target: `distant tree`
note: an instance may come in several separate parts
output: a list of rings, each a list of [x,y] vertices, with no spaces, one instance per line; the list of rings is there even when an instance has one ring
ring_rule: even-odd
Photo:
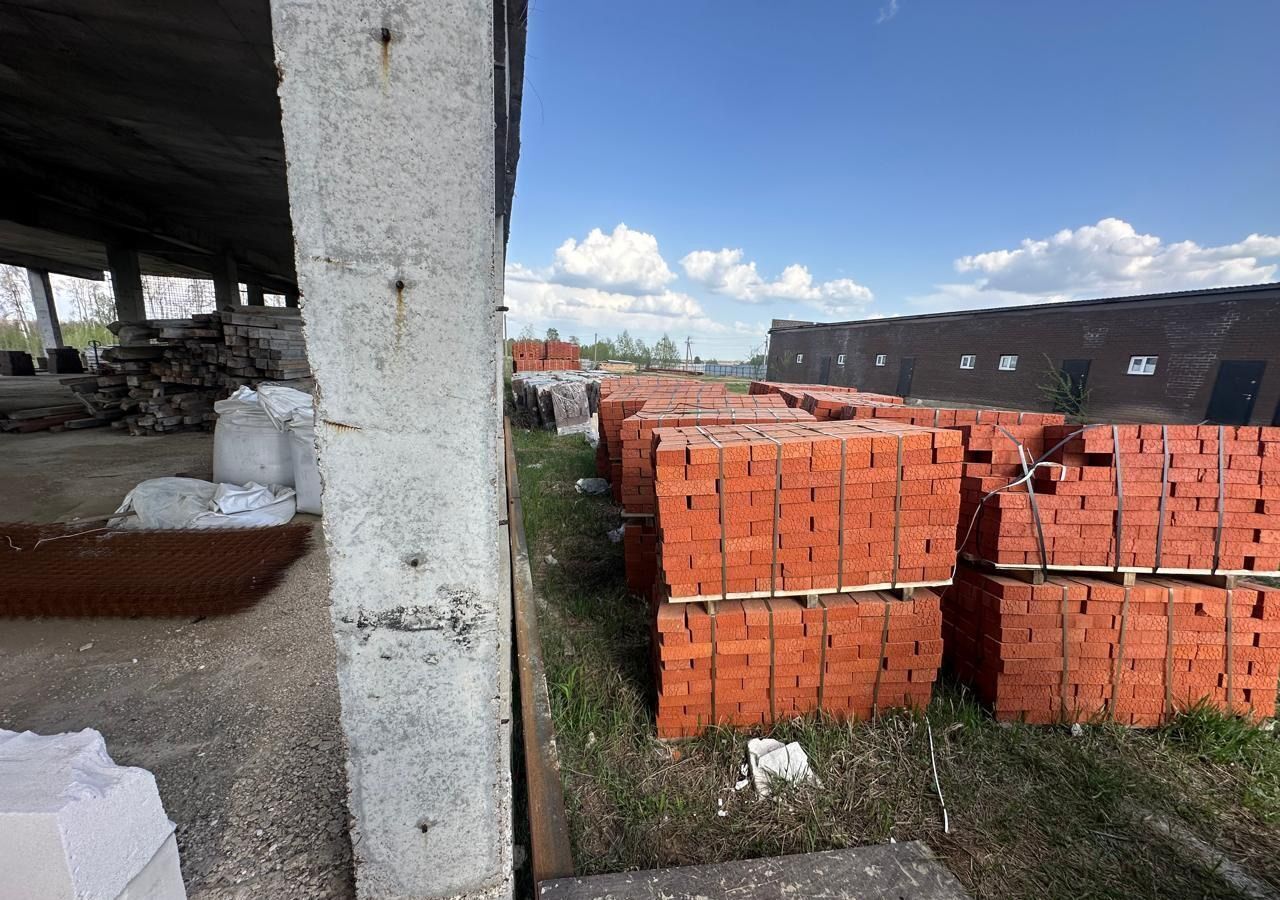
[[[699,364],[703,363],[703,361],[700,356],[695,355],[693,359],[694,364]]]
[[[718,363],[717,359],[711,358],[713,359],[708,359],[703,362],[707,365],[717,365]]]
[[[569,343],[580,346],[581,343],[579,337],[575,335],[571,335],[568,339]]]
[[[526,324],[520,332],[518,336],[518,340],[536,340],[536,335],[531,324]]]
[[[755,366],[766,364],[766,359],[763,353],[757,353],[750,357],[748,364]]]
[[[616,359],[637,362],[636,353],[637,350],[636,343],[630,336],[628,331],[624,329],[615,342]]]
[[[655,364],[662,366],[670,366],[680,361],[680,351],[669,336],[665,334],[656,342],[652,350],[652,359]]]
[[[642,339],[635,339],[632,362],[633,361],[642,366],[648,366],[652,364],[653,358],[653,354]]]
[[[546,332],[546,341],[559,341],[560,339],[559,333],[557,329],[553,327],[549,327]]]

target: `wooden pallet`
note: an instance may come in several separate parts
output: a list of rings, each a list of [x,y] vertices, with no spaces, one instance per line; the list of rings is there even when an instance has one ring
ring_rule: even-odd
[[[1280,572],[1257,572],[1237,570],[1226,571],[1206,569],[1134,567],[1080,566],[1053,566],[1043,567],[1037,564],[1001,564],[978,558],[967,553],[960,556],[967,565],[987,572],[1018,578],[1032,584],[1044,584],[1045,573],[1069,575],[1080,574],[1105,580],[1112,580],[1131,587],[1139,576],[1170,577],[1195,580],[1207,585],[1234,589],[1240,580],[1255,577],[1280,577]]]
[[[684,597],[671,597],[665,584],[661,586],[667,603],[703,603],[708,611],[714,613],[717,603],[745,600],[791,598],[801,601],[808,608],[816,608],[821,597],[839,593],[843,594],[867,592],[890,592],[905,600],[911,600],[917,588],[947,587],[952,583],[950,579],[905,583],[883,583],[862,585],[844,586],[837,590],[833,588],[801,591],[793,590],[742,592],[732,592],[726,595],[700,595]]]

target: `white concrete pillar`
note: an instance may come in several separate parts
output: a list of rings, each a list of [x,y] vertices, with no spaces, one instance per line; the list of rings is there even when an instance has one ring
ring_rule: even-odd
[[[266,306],[264,292],[261,286],[254,284],[246,283],[246,301],[248,306]]]
[[[319,385],[317,420],[343,728],[346,734],[357,887],[362,898],[510,897],[511,882],[509,571],[502,562],[504,500],[497,365],[501,271],[495,266],[493,0],[271,0],[298,280],[307,302],[304,318],[309,357]]]
[[[211,277],[214,284],[215,302],[218,310],[232,310],[241,305],[241,298],[239,286],[238,266],[234,256],[228,251],[213,257]]]
[[[41,269],[28,269],[27,272],[34,309],[45,352],[64,346],[49,272]]]
[[[144,294],[141,279],[140,265],[137,252],[131,248],[121,245],[108,245],[106,249],[113,293],[115,299],[117,319],[122,322],[137,322],[147,319]]]

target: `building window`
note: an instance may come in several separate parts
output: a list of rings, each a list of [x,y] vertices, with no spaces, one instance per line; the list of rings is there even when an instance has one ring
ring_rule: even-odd
[[[837,365],[841,366],[845,365],[845,354],[839,354],[837,358]]]
[[[887,362],[887,355],[883,354],[880,354],[875,357],[875,365],[879,367],[885,366]]]
[[[1002,355],[999,360],[998,369],[1002,371],[1016,371],[1018,360],[1018,355]]]
[[[1132,356],[1129,361],[1128,372],[1129,375],[1155,375],[1158,356]]]
[[[797,353],[794,361],[798,364],[803,362],[803,353]]]
[[[962,355],[960,362],[960,369],[971,370],[975,368],[976,360],[976,355]]]

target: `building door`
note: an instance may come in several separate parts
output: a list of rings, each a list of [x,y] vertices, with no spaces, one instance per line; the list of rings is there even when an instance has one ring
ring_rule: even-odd
[[[1062,389],[1054,399],[1054,411],[1079,415],[1086,392],[1091,359],[1068,359],[1063,361],[1060,370]]]
[[[1207,420],[1216,424],[1233,425],[1247,424],[1250,419],[1265,367],[1265,361],[1224,361],[1220,364],[1206,416]]]
[[[906,397],[910,395],[915,361],[915,357],[903,357],[900,362],[900,367],[896,392],[897,396]]]
[[[819,383],[826,385],[831,383],[830,379],[832,364],[832,358],[828,356],[822,359],[820,371]]]

